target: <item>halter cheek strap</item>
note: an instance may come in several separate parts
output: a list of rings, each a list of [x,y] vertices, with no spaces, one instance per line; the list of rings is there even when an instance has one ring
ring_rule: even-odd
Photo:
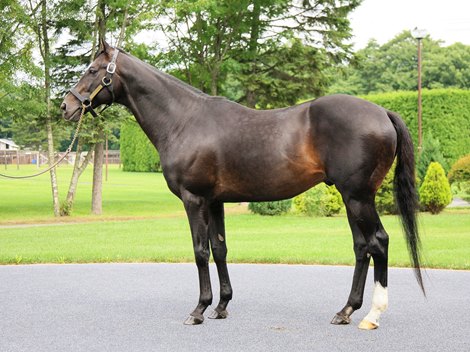
[[[93,99],[99,94],[102,89],[107,88],[110,93],[111,93],[112,99],[111,103],[107,104],[101,111],[102,112],[110,106],[111,106],[115,99],[114,92],[112,84],[112,78],[115,72],[116,68],[116,62],[119,51],[116,47],[111,61],[107,64],[106,75],[102,79],[100,85],[91,93],[89,97],[84,97],[77,91],[75,87],[70,90],[70,93],[73,95],[81,102],[83,111],[84,113],[89,112],[95,117],[99,116],[98,115],[92,106]]]

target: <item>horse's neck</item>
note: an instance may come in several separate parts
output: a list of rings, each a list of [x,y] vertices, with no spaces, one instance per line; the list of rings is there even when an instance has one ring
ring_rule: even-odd
[[[126,61],[125,65],[122,69],[121,77],[124,90],[125,93],[120,102],[129,108],[142,128],[149,138],[156,146],[159,152],[163,152],[180,129],[184,127],[194,108],[200,104],[201,97],[177,81],[154,69],[150,66],[132,57],[126,56]]]

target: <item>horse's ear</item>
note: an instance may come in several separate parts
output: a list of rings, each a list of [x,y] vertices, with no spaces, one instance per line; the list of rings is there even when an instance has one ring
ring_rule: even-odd
[[[110,47],[108,43],[106,42],[104,37],[101,37],[100,40],[99,48],[99,52],[103,52],[106,53],[108,52]]]

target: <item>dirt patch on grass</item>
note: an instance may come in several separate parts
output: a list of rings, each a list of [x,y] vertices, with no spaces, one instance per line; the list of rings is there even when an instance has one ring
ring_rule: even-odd
[[[153,216],[116,216],[98,215],[78,216],[57,217],[33,219],[15,220],[10,220],[0,221],[0,229],[5,228],[18,228],[25,227],[48,226],[59,226],[77,223],[109,222],[121,222],[139,220],[150,220],[155,219],[176,218],[185,217],[186,215],[184,211],[167,214],[161,214]],[[229,204],[225,206],[225,215],[236,215],[248,213],[248,203],[241,203],[239,204]]]

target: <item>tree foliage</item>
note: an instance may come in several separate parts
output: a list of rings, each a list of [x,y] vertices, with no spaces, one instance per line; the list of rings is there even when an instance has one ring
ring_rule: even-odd
[[[431,162],[438,162],[445,169],[443,170],[448,170],[448,164],[443,155],[441,151],[441,147],[439,139],[434,138],[432,132],[430,132],[423,136],[423,141],[422,150],[418,153],[417,168],[416,166],[418,176],[420,180],[424,179],[427,169]]]
[[[355,95],[403,90],[417,90],[417,42],[411,35],[410,31],[404,31],[386,43],[380,46],[375,40],[371,40],[365,48],[357,52],[355,65],[344,67],[344,75],[337,75],[334,84],[330,87],[329,92],[334,93],[346,93]],[[470,46],[459,43],[444,47],[440,41],[434,40],[428,36],[421,41],[423,46],[422,73],[422,87],[430,89],[445,88],[457,88],[466,89],[470,88]]]
[[[175,2],[162,0],[160,8],[158,26],[166,36],[171,50],[161,56],[164,66],[172,69],[174,74],[204,91],[214,95],[221,94],[252,107],[277,107],[293,104],[303,97],[322,94],[325,90],[327,79],[322,70],[326,65],[349,59],[352,55],[350,46],[345,42],[350,36],[350,29],[347,14],[359,5],[360,1],[352,0],[335,1],[331,0],[304,1],[296,0],[244,0],[240,1],[188,0]]]

